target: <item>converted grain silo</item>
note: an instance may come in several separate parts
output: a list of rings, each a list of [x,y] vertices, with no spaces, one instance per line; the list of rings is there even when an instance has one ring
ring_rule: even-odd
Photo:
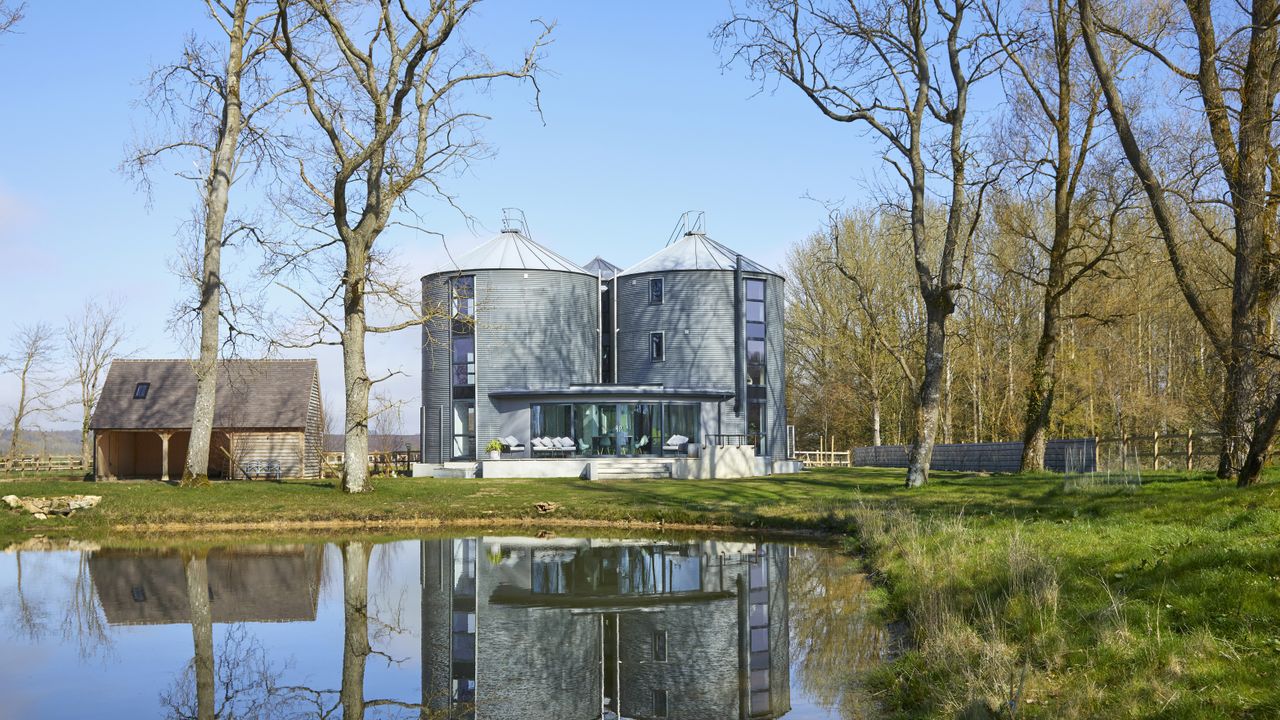
[[[423,411],[423,458],[428,463],[477,460],[492,439],[517,438],[506,450],[527,446],[530,423],[528,402],[511,402],[493,393],[502,388],[558,388],[599,382],[599,277],[530,239],[523,221],[505,223],[501,234],[422,277],[423,309],[439,316],[424,324],[422,352]]]
[[[746,443],[756,446],[757,456],[788,457],[784,370],[784,280],[780,275],[708,237],[699,221],[681,226],[665,248],[614,276],[613,285],[616,318],[617,382],[638,385],[659,384],[667,388],[696,387],[727,387],[733,395],[729,399],[701,405],[702,438],[716,444]]]

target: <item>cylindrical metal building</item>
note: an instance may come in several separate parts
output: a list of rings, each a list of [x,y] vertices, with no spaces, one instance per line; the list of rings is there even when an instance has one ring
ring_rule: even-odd
[[[660,384],[666,387],[731,386],[734,397],[715,404],[703,403],[701,423],[704,436],[718,435],[721,442],[753,444],[759,456],[787,457],[784,357],[784,281],[781,276],[695,230],[686,232],[657,253],[617,274],[613,282],[616,307],[617,382],[633,384]]]
[[[430,463],[478,459],[488,441],[513,436],[527,443],[530,424],[528,403],[514,403],[490,395],[497,388],[558,388],[599,382],[599,277],[531,240],[523,230],[514,227],[422,278],[424,312],[439,315],[423,325],[422,362],[423,403],[423,460]]]

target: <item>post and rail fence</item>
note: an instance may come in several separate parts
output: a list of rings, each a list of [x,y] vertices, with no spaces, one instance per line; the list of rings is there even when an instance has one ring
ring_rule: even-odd
[[[7,474],[25,475],[26,473],[86,471],[80,454],[69,455],[26,455],[0,458],[0,470]]]

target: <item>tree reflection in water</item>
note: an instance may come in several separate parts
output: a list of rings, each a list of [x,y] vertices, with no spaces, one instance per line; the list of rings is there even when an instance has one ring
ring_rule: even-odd
[[[880,713],[861,682],[867,672],[885,661],[888,646],[885,628],[876,621],[869,604],[871,586],[867,577],[850,558],[834,552],[802,551],[793,557],[790,587],[790,610],[793,658],[797,666],[796,678],[804,692],[818,704],[835,709],[841,717],[850,720],[878,717]]]
[[[330,545],[247,545],[201,550],[87,549],[78,556],[24,553],[20,587],[15,557],[0,593],[0,617],[17,640],[0,648],[10,658],[23,658],[25,686],[0,682],[27,702],[41,698],[38,686],[68,679],[111,700],[88,710],[100,717],[135,717],[125,689],[165,687],[158,695],[161,714],[168,718],[262,720],[390,718],[473,720],[514,717],[636,718],[668,717],[672,720],[862,718],[876,714],[858,681],[885,655],[885,633],[868,615],[867,582],[851,559],[826,550],[747,541],[487,537],[383,543],[354,539]],[[83,659],[113,645],[119,660],[97,669],[67,664],[64,656],[30,649],[58,645],[57,611],[65,605],[62,646]]]

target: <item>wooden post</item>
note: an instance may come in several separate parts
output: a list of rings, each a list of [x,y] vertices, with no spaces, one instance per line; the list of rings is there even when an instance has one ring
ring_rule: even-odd
[[[1186,449],[1185,468],[1188,472],[1192,470],[1193,460],[1193,431],[1188,428],[1186,440]]]
[[[1122,433],[1120,440],[1120,450],[1122,458],[1122,471],[1127,471],[1128,458],[1127,454],[1128,438],[1127,433]]]
[[[1092,472],[1101,472],[1100,462],[1099,437],[1095,435],[1094,437],[1093,452],[1093,465]]]
[[[168,432],[160,432],[159,435],[162,441],[162,458],[161,481],[166,483],[169,482],[169,440],[172,434]]]
[[[1158,470],[1159,454],[1159,434],[1158,430],[1153,432],[1153,450],[1152,467],[1153,471]]]

